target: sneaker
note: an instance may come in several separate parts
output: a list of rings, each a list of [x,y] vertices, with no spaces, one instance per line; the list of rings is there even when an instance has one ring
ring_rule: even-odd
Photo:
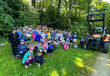
[[[12,57],[13,60],[14,56],[14,54]]]
[[[29,64],[29,66],[32,66],[32,64]]]
[[[29,67],[25,65],[25,68],[27,68]]]
[[[40,63],[38,63],[38,67],[40,67]]]

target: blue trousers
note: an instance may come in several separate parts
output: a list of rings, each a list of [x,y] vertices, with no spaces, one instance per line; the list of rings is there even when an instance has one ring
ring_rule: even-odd
[[[35,61],[37,63],[44,64],[44,59],[42,59],[36,58]]]
[[[84,44],[85,43],[80,41],[78,48],[80,47],[83,48]]]

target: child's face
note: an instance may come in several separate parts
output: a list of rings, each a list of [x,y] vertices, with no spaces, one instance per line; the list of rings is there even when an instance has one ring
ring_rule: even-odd
[[[17,30],[13,30],[14,34],[16,31]]]
[[[42,43],[40,43],[40,46],[42,46]]]
[[[53,43],[50,44],[53,45]]]
[[[38,53],[38,56],[41,56],[42,54],[43,53]]]
[[[24,42],[21,42],[21,44],[24,44]]]
[[[25,35],[25,33],[22,34]]]

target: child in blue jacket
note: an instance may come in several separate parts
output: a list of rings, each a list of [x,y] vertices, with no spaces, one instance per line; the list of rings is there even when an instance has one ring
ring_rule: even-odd
[[[27,47],[24,43],[24,42],[23,38],[20,42],[20,43],[17,48],[18,48],[17,53],[17,57],[21,59],[22,59],[25,53],[26,53]]]
[[[76,32],[74,32],[73,37],[73,42],[76,43],[78,35],[77,36]]]
[[[52,41],[51,43],[48,47],[48,51],[47,49],[48,53],[49,56],[49,52],[50,53],[54,51],[54,43]]]
[[[35,61],[37,65],[38,63],[38,67],[40,67],[40,64],[44,64],[43,54],[42,56],[43,52],[43,50],[42,50],[38,51],[38,52],[35,56]]]
[[[35,41],[37,41],[39,43],[42,38],[43,40],[43,38],[39,32],[38,35],[36,37]]]

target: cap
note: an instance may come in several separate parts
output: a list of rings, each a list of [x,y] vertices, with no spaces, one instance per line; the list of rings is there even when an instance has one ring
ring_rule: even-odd
[[[37,51],[40,53],[41,53],[44,51],[42,50]]]
[[[24,42],[24,39],[19,40],[22,42]]]
[[[17,30],[17,28],[13,27],[12,30]]]

